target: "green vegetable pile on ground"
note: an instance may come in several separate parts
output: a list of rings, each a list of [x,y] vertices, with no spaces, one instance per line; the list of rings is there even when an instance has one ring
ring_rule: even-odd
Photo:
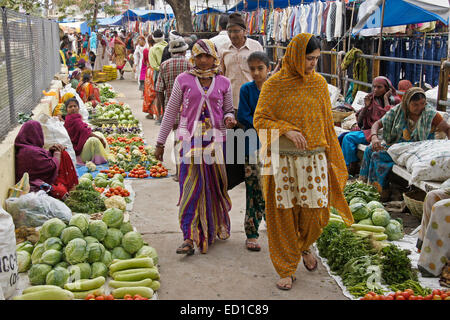
[[[412,269],[411,261],[408,257],[409,251],[407,250],[403,250],[392,244],[382,249],[383,258],[382,261],[382,276],[386,284],[390,285],[402,283],[408,280],[412,280],[417,281],[417,271]]]
[[[355,181],[355,182],[347,184],[344,189],[344,195],[348,203],[355,197],[359,197],[365,200],[367,203],[374,200],[379,202],[380,198],[380,195],[377,189],[373,186],[367,184],[360,181]]]
[[[400,291],[404,291],[407,289],[412,289],[414,292],[416,296],[420,295],[424,297],[432,293],[432,289],[430,288],[423,288],[420,284],[419,282],[412,280],[408,280],[402,283],[394,284],[393,284],[389,286],[390,289],[395,292]]]
[[[94,189],[90,181],[89,185],[80,183],[76,188],[76,190],[70,192],[69,197],[65,200],[65,204],[74,212],[79,213],[86,213],[91,214],[104,211],[106,208],[104,203],[104,199],[102,198],[100,193]]]

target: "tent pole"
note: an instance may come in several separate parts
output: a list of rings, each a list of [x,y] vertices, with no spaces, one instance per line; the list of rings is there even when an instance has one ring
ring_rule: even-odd
[[[355,8],[356,1],[354,1],[353,4],[352,12],[351,17],[349,32],[347,50],[348,51],[350,50],[351,36],[351,32],[353,27],[353,23]]]
[[[384,18],[385,6],[386,0],[383,0],[382,6],[381,21],[380,32],[378,44],[377,56],[381,56],[382,38],[383,30]],[[374,60],[373,63],[373,71],[372,78],[379,76],[380,68],[380,60]]]

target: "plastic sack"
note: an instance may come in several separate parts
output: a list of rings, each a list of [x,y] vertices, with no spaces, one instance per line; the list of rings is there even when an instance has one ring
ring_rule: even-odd
[[[44,135],[44,148],[49,149],[52,145],[56,144],[60,144],[66,147],[66,151],[70,156],[75,168],[76,164],[76,155],[69,135],[65,127],[63,122],[56,117],[51,117],[45,114],[39,114],[38,121],[40,122]]]
[[[19,278],[17,261],[16,250],[16,246],[15,227],[10,214],[1,208],[0,209],[0,265],[1,269],[0,276],[0,300],[8,299],[15,295],[18,288],[18,284]]]
[[[29,175],[26,171],[21,179],[17,184],[12,187],[9,188],[8,193],[8,197],[19,197],[26,194],[30,191]]]
[[[72,93],[75,97],[77,100],[79,104],[79,113],[82,115],[83,119],[83,120],[87,121],[89,117],[89,113],[83,101],[80,97],[76,90],[72,88],[71,84],[69,82],[64,88],[60,90],[60,96],[62,97],[67,93]]]
[[[24,226],[27,227],[39,227],[46,221],[52,218],[58,218],[68,224],[72,216],[71,209],[63,202],[50,196],[45,191],[41,190],[37,192],[32,192],[17,198],[10,198],[6,199],[6,209],[12,217],[16,228]]]

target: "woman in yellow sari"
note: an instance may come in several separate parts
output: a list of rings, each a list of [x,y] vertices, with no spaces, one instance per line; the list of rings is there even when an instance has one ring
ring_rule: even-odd
[[[334,128],[327,83],[323,77],[314,71],[317,61],[320,56],[320,42],[311,34],[304,33],[296,36],[290,43],[284,56],[281,70],[266,81],[262,88],[254,116],[254,124],[262,144],[262,159],[266,170],[262,172],[263,190],[266,203],[266,218],[270,257],[275,268],[281,279],[276,283],[279,289],[288,290],[292,287],[298,265],[302,257],[306,269],[313,272],[317,267],[317,260],[309,249],[317,239],[328,222],[330,205],[337,208],[347,225],[353,224],[353,218],[343,194],[343,190],[348,177],[344,158]]]
[[[126,63],[126,46],[122,39],[118,36],[117,32],[115,32],[114,48],[112,60],[116,63],[116,67],[119,71],[121,76],[119,80],[124,80],[123,73],[124,75],[124,71],[123,69]]]

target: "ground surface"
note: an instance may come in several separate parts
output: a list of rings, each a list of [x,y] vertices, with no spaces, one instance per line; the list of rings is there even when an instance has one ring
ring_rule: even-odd
[[[158,251],[162,285],[159,293],[159,299],[197,299],[201,300],[220,299],[281,299],[293,299],[304,300],[308,299],[341,300],[347,299],[333,279],[328,274],[324,266],[320,262],[317,272],[308,272],[301,262],[296,274],[297,279],[291,291],[282,291],[276,288],[275,283],[279,278],[273,267],[269,255],[264,221],[260,227],[260,243],[262,248],[261,252],[250,252],[244,247],[245,237],[243,226],[245,207],[245,187],[243,183],[229,192],[232,200],[231,221],[231,237],[225,241],[218,240],[210,248],[207,254],[200,254],[197,250],[194,256],[176,255],[175,250],[182,242],[182,235],[178,223],[178,206],[179,189],[178,183],[169,178],[158,180],[154,179],[138,181],[133,179],[132,186],[137,195],[131,215],[131,222],[144,236],[145,240]],[[142,111],[142,100],[138,85],[130,73],[125,73],[125,80],[116,80],[111,83],[115,90],[124,94],[119,100],[128,103],[143,126],[144,136],[148,143],[154,145],[160,127],[156,125],[154,120],[146,119]],[[174,174],[174,163],[170,161],[171,143],[167,143],[164,164]]]

